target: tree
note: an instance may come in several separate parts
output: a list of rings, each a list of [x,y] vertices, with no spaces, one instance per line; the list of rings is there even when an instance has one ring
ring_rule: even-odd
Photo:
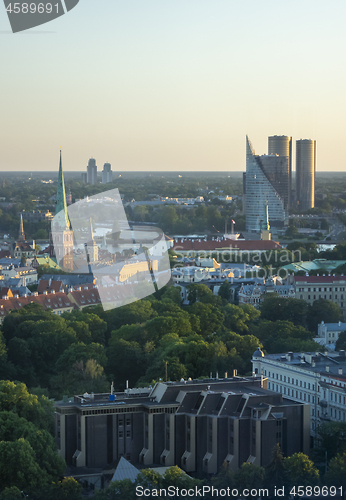
[[[265,295],[260,308],[261,312],[261,318],[272,321],[285,320],[289,321],[298,326],[306,326],[306,320],[308,309],[307,303],[303,300],[291,298],[283,298],[270,294]]]
[[[145,374],[146,366],[146,358],[140,346],[137,342],[125,340],[121,338],[113,341],[107,350],[108,360],[108,365],[107,372],[111,374],[114,378],[116,385],[123,384],[128,379],[130,386],[134,386],[141,375]]]
[[[284,486],[287,482],[287,472],[284,465],[284,458],[281,451],[280,445],[277,443],[274,448],[272,461],[268,465],[265,470],[265,481],[267,486],[272,490],[276,487],[280,487]]]
[[[1,484],[2,488],[15,486],[21,490],[25,488],[38,486],[38,485],[47,481],[44,473],[35,460],[35,453],[28,441],[27,442],[23,437],[15,441],[0,441],[0,470]]]
[[[319,438],[319,442],[318,446],[314,450],[314,456],[320,461],[324,461],[326,456],[329,461],[338,453],[342,453],[346,452],[346,422],[323,422],[318,428],[317,430]]]
[[[199,318],[200,324],[200,328],[199,332],[205,337],[212,334],[220,329],[223,323],[224,319],[224,315],[220,309],[220,308],[208,303],[198,302],[189,307],[188,312],[194,314]]]
[[[346,488],[346,452],[342,452],[344,453],[339,453],[334,457],[330,461],[328,469],[326,476],[326,480],[328,484],[333,486]]]
[[[15,384],[14,382],[4,380],[0,380],[0,411],[16,412],[18,415],[33,423],[36,427],[53,432],[53,421],[54,409],[52,404],[47,398],[43,396],[39,398],[35,395],[29,393],[25,384],[19,383]]]
[[[335,303],[325,299],[318,299],[313,302],[313,304],[308,306],[307,321],[308,328],[312,332],[317,333],[318,325],[320,323],[323,321],[326,323],[336,323],[343,320],[343,316],[339,306]]]
[[[54,481],[62,474],[65,468],[65,463],[57,453],[55,442],[53,436],[46,430],[40,429],[32,423],[12,412],[0,412],[0,417],[1,439],[5,442],[16,441],[20,439],[24,439],[30,444],[35,456],[35,461],[47,480]]]
[[[346,332],[344,331],[340,333],[337,342],[336,340],[335,349],[336,351],[345,350],[346,348]]]
[[[219,289],[218,294],[222,299],[228,302],[229,302],[231,295],[231,288],[229,283],[228,280],[225,280],[222,284]]]
[[[291,456],[285,459],[284,462],[285,469],[288,471],[289,482],[291,486],[298,485],[306,486],[309,485],[314,485],[318,484],[319,480],[319,473],[312,460],[310,460],[308,456],[302,453],[296,453]]]
[[[112,481],[106,489],[102,490],[98,490],[95,495],[95,500],[134,500],[139,497],[136,497],[135,486],[130,479],[126,479],[119,481]]]
[[[249,463],[243,463],[239,470],[235,473],[234,478],[235,483],[236,487],[239,491],[243,491],[245,488],[258,490],[263,487],[265,476],[265,470],[263,467],[259,466]]]

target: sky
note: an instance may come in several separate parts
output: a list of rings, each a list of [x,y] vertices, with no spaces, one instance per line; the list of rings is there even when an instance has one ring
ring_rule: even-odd
[[[78,5],[65,15],[51,22],[24,32],[12,34],[4,6],[0,5],[0,69],[1,170],[57,170],[61,146],[65,170],[85,170],[89,157],[95,157],[100,171],[105,162],[111,162],[113,171],[154,171],[245,171],[245,137],[247,133],[257,154],[266,154],[268,135],[291,135],[294,141],[293,158],[295,162],[295,139],[308,138],[317,140],[317,171],[346,171],[343,129],[346,99],[345,31],[346,5],[345,1],[297,0],[284,1],[272,0],[80,0]]]

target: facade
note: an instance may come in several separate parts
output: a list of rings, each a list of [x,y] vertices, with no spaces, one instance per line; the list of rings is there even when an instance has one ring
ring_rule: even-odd
[[[268,136],[268,155],[278,155],[281,157],[287,157],[288,159],[288,207],[291,206],[292,188],[292,137],[286,136],[273,136]]]
[[[96,184],[97,180],[97,169],[96,160],[92,158],[90,158],[88,163],[87,170],[87,183],[90,184]]]
[[[102,184],[106,184],[107,183],[112,182],[113,178],[113,173],[111,169],[111,164],[109,163],[105,163],[103,168],[102,175]]]
[[[323,320],[318,326],[318,337],[314,339],[317,342],[324,346],[328,346],[328,348],[333,350],[341,332],[346,332],[346,323],[342,323],[340,320],[338,323],[325,323]]]
[[[275,171],[280,171],[280,164],[285,162],[286,182],[286,191],[288,188],[288,161],[286,157],[270,156],[266,155],[262,157],[256,155],[247,136],[246,141],[246,206],[245,210],[246,214],[246,227],[248,231],[256,232],[260,232],[263,220],[264,208],[267,203],[268,206],[269,222],[272,227],[285,226],[287,217],[285,209],[285,197],[277,192],[278,181],[273,184],[273,178],[275,178]]]
[[[229,278],[234,278],[234,273],[230,270],[226,270],[222,271],[220,267],[218,269],[206,267],[194,266],[189,266],[185,267],[179,267],[172,269],[171,275],[174,284],[187,284],[198,283],[207,280],[218,280],[223,281]]]
[[[296,195],[298,208],[303,211],[314,207],[315,199],[315,181],[316,159],[316,141],[309,139],[296,140]]]
[[[264,467],[271,461],[273,448],[278,441],[284,453],[288,456],[296,452],[309,453],[309,442],[310,410],[308,405],[290,401],[278,394],[265,388],[266,380],[259,378],[228,378],[226,373],[224,379],[191,380],[178,382],[157,383],[152,389],[128,389],[124,393],[75,396],[72,401],[56,402],[55,425],[57,442],[60,454],[69,465],[92,467],[104,467],[123,456],[132,463],[148,467],[154,465],[168,466],[177,465],[187,472],[199,476],[217,473],[225,461],[234,470],[247,461]]]
[[[276,284],[273,279],[269,279],[263,284],[243,284],[240,289],[239,294],[239,304],[252,304],[255,308],[259,308],[266,294],[274,294],[281,298],[295,298],[295,289],[293,285],[288,285]]]
[[[252,359],[253,373],[268,378],[268,389],[278,392],[290,400],[309,404],[311,409],[311,435],[315,437],[315,430],[322,421],[346,421],[346,360],[345,351],[329,353],[289,353],[264,355],[259,349],[254,354]]]
[[[295,298],[303,300],[310,304],[319,299],[327,299],[337,304],[346,318],[346,276],[326,276],[290,276],[288,281],[295,284]]]

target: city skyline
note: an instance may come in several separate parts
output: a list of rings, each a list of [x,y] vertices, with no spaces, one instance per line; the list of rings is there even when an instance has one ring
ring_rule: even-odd
[[[83,0],[68,14],[46,25],[15,35],[11,33],[5,10],[0,10],[0,36],[6,49],[0,54],[3,70],[1,100],[3,124],[1,165],[3,171],[56,171],[56,151],[61,146],[64,152],[65,171],[84,171],[88,157],[111,163],[113,171],[245,171],[244,138],[247,133],[256,145],[256,154],[266,153],[268,136],[285,135],[292,137],[293,149],[292,166],[295,166],[295,140],[312,139],[318,143],[317,171],[345,171],[340,148],[345,101],[343,85],[345,71],[341,63],[345,36],[342,23],[346,7],[341,1],[336,0],[332,9],[320,1],[290,2],[289,6],[268,0],[237,5],[225,0],[216,3],[205,0],[177,1],[148,0],[144,3],[137,0],[127,3],[104,0],[100,9],[90,0]]]

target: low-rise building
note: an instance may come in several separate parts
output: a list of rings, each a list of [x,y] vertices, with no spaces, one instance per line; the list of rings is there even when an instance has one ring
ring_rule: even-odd
[[[123,456],[134,464],[145,466],[159,465],[166,466],[177,465],[187,472],[200,476],[217,473],[225,460],[231,469],[237,469],[246,461],[265,467],[271,460],[274,447],[278,442],[286,456],[298,452],[309,453],[310,408],[307,404],[290,401],[281,395],[266,389],[266,380],[259,378],[225,378],[158,383],[151,389],[131,389],[117,394],[86,394],[55,403],[55,426],[59,452],[69,465],[80,467],[104,467]]]
[[[321,353],[317,352],[307,353],[295,353],[291,352],[278,354],[264,354],[259,348],[254,354],[252,360],[253,372],[255,376],[268,378],[268,389],[275,391],[292,400],[309,404],[311,409],[311,435],[315,436],[316,427],[323,421],[346,421],[346,360],[345,351]]]
[[[340,320],[338,323],[325,323],[323,320],[318,326],[318,337],[314,339],[314,340],[322,345],[328,346],[328,349],[335,350],[335,344],[339,337],[340,333],[346,332],[346,323],[342,323]]]

